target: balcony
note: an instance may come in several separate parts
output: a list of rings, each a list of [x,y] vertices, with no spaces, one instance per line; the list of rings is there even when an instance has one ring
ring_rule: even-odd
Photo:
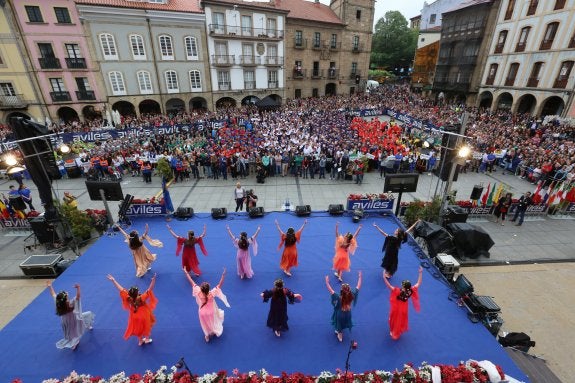
[[[50,96],[51,96],[53,102],[66,102],[71,101],[71,97],[69,92],[65,91],[59,91],[55,92],[50,92]]]
[[[318,40],[313,40],[312,43],[312,49],[315,50],[321,50],[323,49],[323,45],[322,41]]]
[[[536,88],[538,85],[539,79],[537,78],[529,78],[527,82],[527,87],[532,87]]]
[[[501,44],[497,44],[495,48],[494,53],[497,54],[502,53],[504,48],[505,43],[499,43]]]
[[[331,68],[329,68],[327,72],[328,74],[328,79],[337,79],[339,75],[339,69]]]
[[[235,64],[235,56],[233,55],[212,55],[212,65],[217,66],[231,66]]]
[[[24,101],[22,97],[22,95],[0,95],[0,109],[24,108],[28,107],[28,102]]]
[[[268,88],[273,89],[275,89],[279,87],[279,85],[278,81],[268,81]]]
[[[266,66],[282,66],[284,62],[284,58],[280,56],[266,56],[264,61]]]
[[[363,44],[355,44],[357,45],[352,45],[352,53],[359,53],[363,51]]]
[[[562,77],[556,79],[553,85],[553,88],[556,88],[565,89],[568,81],[568,78],[566,77]]]
[[[76,91],[76,97],[78,101],[85,101],[96,100],[95,94],[94,91],[82,90],[84,91]]]
[[[231,88],[231,82],[229,81],[221,81],[223,82],[218,82],[218,90],[223,91],[229,91]]]
[[[313,68],[311,71],[311,78],[314,79],[319,79],[323,77],[323,70],[318,68]]]
[[[66,64],[68,69],[86,69],[87,67],[85,58],[65,58]]]
[[[350,74],[349,78],[351,79],[355,79],[357,75],[358,76],[362,77],[361,76],[361,72],[356,70],[357,71],[352,71]]]
[[[337,51],[341,50],[341,43],[342,42],[332,41],[328,44],[327,48],[331,51]]]
[[[209,27],[209,33],[213,36],[225,36],[231,38],[247,38],[251,37],[261,39],[281,40],[284,36],[284,32],[283,30],[268,28],[258,28],[234,26],[230,25],[210,24]]]
[[[492,85],[494,84],[495,76],[490,76],[488,77],[487,77],[486,81],[486,85]]]
[[[301,69],[302,68],[298,69],[294,69],[293,72],[293,79],[304,79],[306,75],[306,69]]]
[[[43,69],[61,69],[61,66],[59,58],[53,57],[42,57],[38,58],[40,66]]]
[[[241,55],[240,58],[240,65],[245,66],[256,66],[261,64],[261,59],[262,58],[251,55]]]
[[[307,39],[294,38],[294,49],[305,49],[307,46]]]
[[[547,50],[551,49],[553,42],[553,40],[543,40],[540,45],[540,50]]]
[[[256,89],[256,82],[254,81],[244,81],[244,88],[245,90],[249,90]]]
[[[515,81],[515,76],[513,77],[509,77],[505,79],[504,85],[507,86],[513,86]]]
[[[526,47],[526,42],[518,42],[516,46],[515,52],[524,52]]]

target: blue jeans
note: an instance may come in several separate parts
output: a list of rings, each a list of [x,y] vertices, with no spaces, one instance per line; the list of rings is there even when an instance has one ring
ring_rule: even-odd
[[[518,216],[519,218],[519,220],[517,222],[518,226],[522,224],[524,220],[525,210],[520,210],[518,207],[515,211],[515,213],[511,221],[513,222],[517,220]]]

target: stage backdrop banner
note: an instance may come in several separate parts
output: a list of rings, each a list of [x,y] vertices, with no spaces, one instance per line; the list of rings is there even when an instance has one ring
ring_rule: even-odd
[[[358,209],[379,211],[392,210],[393,206],[394,200],[378,199],[357,199],[353,200],[349,199],[347,201],[347,210],[352,210]]]
[[[166,215],[165,205],[155,204],[131,204],[126,213],[127,216],[157,216]]]
[[[29,228],[31,227],[29,221],[26,219],[9,218],[7,219],[0,219],[0,224],[3,228],[10,229],[20,229]]]

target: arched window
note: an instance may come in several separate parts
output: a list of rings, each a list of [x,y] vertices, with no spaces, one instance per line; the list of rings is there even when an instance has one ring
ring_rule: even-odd
[[[146,60],[146,54],[145,50],[143,37],[141,35],[133,34],[134,35],[130,35],[129,40],[130,38],[130,44],[133,57],[134,60]]]
[[[493,63],[495,64],[491,64],[486,81],[486,85],[493,85],[495,77],[497,73],[498,65],[498,64]]]
[[[108,73],[108,75],[112,92],[113,95],[126,95],[126,90],[124,81],[122,73],[118,71],[113,71]]]
[[[503,30],[501,31],[500,31],[494,53],[502,53],[504,48],[508,32],[507,30]]]
[[[99,35],[99,37],[103,56],[105,60],[118,60],[118,56],[114,36],[108,33],[103,33]]]
[[[512,17],[515,5],[515,0],[509,0],[504,18],[504,20],[508,20]]]
[[[137,80],[138,78],[139,89],[141,94],[151,94],[154,92],[153,91],[150,72],[142,70],[137,72]]]
[[[559,26],[559,22],[553,22],[548,24],[544,35],[540,45],[540,50],[547,50],[551,49],[553,42],[557,32]]]
[[[173,48],[172,39],[170,36],[166,35],[160,35],[159,38],[159,42],[161,54],[161,59],[164,60],[174,60],[174,52]]]
[[[176,71],[170,70],[169,70],[165,72],[165,77],[167,93],[178,93],[179,91],[179,87],[177,75]]]
[[[529,34],[531,27],[525,27],[521,29],[521,32],[516,47],[515,52],[524,52],[526,47]]]
[[[195,91],[200,91],[202,90],[201,77],[200,71],[196,70],[192,70],[189,72],[190,84],[192,92]]]
[[[505,82],[505,86],[513,86],[518,72],[519,67],[519,63],[512,63],[509,68],[508,74],[506,79]]]
[[[187,60],[199,60],[198,48],[197,43],[197,39],[194,37],[190,36],[186,36],[185,38],[185,42],[186,54]]]
[[[574,62],[572,61],[566,61],[562,62],[561,67],[557,76],[554,83],[553,88],[562,88],[562,89],[566,88],[568,80],[569,80],[570,73],[573,67]]]

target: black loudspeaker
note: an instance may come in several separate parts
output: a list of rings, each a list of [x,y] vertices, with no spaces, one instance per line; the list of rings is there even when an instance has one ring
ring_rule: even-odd
[[[55,223],[49,223],[42,217],[35,217],[28,220],[33,231],[39,243],[44,244],[53,243],[59,240],[58,236],[55,229]]]
[[[134,198],[135,197],[129,194],[126,194],[122,202],[119,206],[119,217],[122,218],[124,217],[132,202]]]
[[[466,223],[468,216],[467,210],[457,205],[449,205],[446,209],[443,215],[443,223],[444,227],[451,223]]]
[[[193,208],[179,207],[174,215],[174,216],[179,219],[186,220],[194,216],[194,212]]]
[[[296,215],[299,216],[309,216],[311,213],[311,209],[310,205],[298,205],[300,206],[296,206]]]
[[[330,204],[328,208],[329,214],[332,215],[342,215],[344,212],[344,208],[342,204]]]
[[[456,181],[458,177],[459,166],[453,162],[457,156],[456,149],[458,144],[459,138],[457,135],[449,134],[450,133],[459,133],[459,126],[448,126],[443,129],[448,133],[442,133],[442,141],[440,151],[440,161],[434,171],[435,175],[439,177],[443,181],[447,181],[453,166],[457,166],[454,176],[453,181]]]
[[[473,200],[479,200],[483,192],[483,186],[477,185],[475,185],[470,196],[470,199]]]
[[[264,216],[264,211],[263,207],[254,207],[249,209],[249,215],[251,218],[262,217]]]
[[[212,208],[211,213],[212,218],[217,219],[226,218],[227,216],[227,209],[225,208]]]

